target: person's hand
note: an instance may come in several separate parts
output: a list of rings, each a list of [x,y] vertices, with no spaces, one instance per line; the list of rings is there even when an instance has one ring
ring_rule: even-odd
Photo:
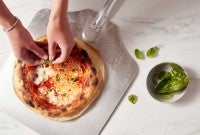
[[[15,56],[22,61],[23,61],[29,65],[34,66],[41,64],[42,64],[42,59],[47,59],[48,57],[48,56],[33,40],[30,34],[23,26],[19,21],[18,23],[14,29],[13,29],[7,33],[13,49]]]
[[[73,36],[70,29],[68,22],[66,17],[63,17],[63,18],[55,20],[51,20],[50,18],[47,28],[47,33],[48,43],[48,47],[49,59],[54,61],[51,62],[54,64],[62,63],[63,62],[67,59],[71,52],[75,44],[74,41]],[[56,48],[59,48],[61,52],[59,56],[56,56],[57,50]]]

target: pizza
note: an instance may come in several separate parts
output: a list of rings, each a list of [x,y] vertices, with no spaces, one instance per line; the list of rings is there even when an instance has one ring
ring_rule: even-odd
[[[44,64],[37,66],[30,66],[20,60],[16,60],[15,65],[14,63],[13,82],[14,90],[16,94],[21,100],[21,101],[35,112],[53,120],[60,121],[65,121],[70,120],[76,118],[82,114],[92,103],[100,94],[103,89],[105,78],[105,69],[104,62],[98,51],[80,39],[74,38],[76,45],[75,45],[70,55],[64,63],[58,64],[53,64],[49,61],[45,61]],[[37,39],[36,42],[47,46],[47,38],[48,37],[44,36]]]

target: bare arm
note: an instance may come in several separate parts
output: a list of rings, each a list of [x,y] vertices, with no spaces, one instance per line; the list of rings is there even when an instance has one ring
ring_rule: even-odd
[[[0,0],[0,10],[1,8],[0,17],[0,24],[4,29],[8,29],[15,21],[15,16],[12,15],[12,14],[3,2],[4,1]]]
[[[25,62],[30,65],[37,65],[41,63],[41,59],[45,59],[48,58],[47,54],[41,49],[36,45],[28,31],[24,28],[21,22],[11,13],[2,0],[0,0],[0,10],[1,8],[0,17],[0,24],[4,29],[5,30],[9,30],[7,29],[12,28],[7,32],[6,32],[8,36],[12,46],[15,56],[19,59]],[[13,26],[14,26],[13,29],[12,26]]]
[[[48,51],[49,49],[49,57],[51,60],[55,60],[53,62],[54,64],[64,62],[69,55],[70,55],[71,51],[74,46],[75,42],[74,44],[73,36],[70,29],[67,18],[68,0],[53,0],[53,6],[51,12],[47,29],[47,35],[49,46]],[[56,58],[56,47],[59,47],[61,51],[61,55]]]

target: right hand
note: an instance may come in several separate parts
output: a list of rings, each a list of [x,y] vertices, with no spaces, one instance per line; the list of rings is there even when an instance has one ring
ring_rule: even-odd
[[[11,43],[14,53],[16,57],[17,58],[26,63],[29,65],[34,66],[38,66],[36,65],[42,64],[43,60],[42,62],[43,59],[48,59],[48,55],[33,41],[33,39],[30,34],[23,26],[20,21],[11,31],[10,30],[7,34]]]
[[[49,56],[50,60],[53,60],[53,64],[58,64],[64,62],[69,56],[75,44],[73,36],[71,32],[70,27],[66,18],[64,16],[62,19],[54,20],[50,20],[47,27],[47,35],[49,46],[48,45],[49,51]],[[61,53],[56,59],[56,53],[57,49],[55,48],[59,47],[61,52]]]

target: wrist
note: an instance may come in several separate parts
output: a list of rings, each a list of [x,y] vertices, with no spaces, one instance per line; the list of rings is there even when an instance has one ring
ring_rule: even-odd
[[[59,12],[51,11],[50,18],[49,16],[49,21],[54,22],[58,22],[67,20],[67,12]]]
[[[58,28],[65,26],[66,24],[67,22],[68,24],[67,17],[68,16],[64,15],[63,16],[59,15],[57,16],[56,14],[55,16],[51,16],[49,19],[49,21],[48,26],[51,27],[60,27]]]
[[[67,14],[68,0],[53,0],[53,6],[51,11],[49,20],[52,21],[65,21],[63,20],[67,19]]]
[[[5,33],[9,36],[8,37],[12,36],[10,37],[17,36],[22,36],[21,32],[24,31],[25,28],[24,27],[22,23],[20,22],[22,21],[18,21],[18,22],[13,29],[8,32]]]
[[[4,28],[2,29],[7,29],[12,26],[15,22],[16,21],[16,17],[12,15],[13,16],[8,17],[2,20],[5,20],[3,21],[2,21],[1,26]]]
[[[10,31],[16,27],[19,22],[20,24],[20,20],[16,17],[14,17],[14,21],[10,21],[5,28],[4,26],[3,29],[5,32],[9,32]]]

